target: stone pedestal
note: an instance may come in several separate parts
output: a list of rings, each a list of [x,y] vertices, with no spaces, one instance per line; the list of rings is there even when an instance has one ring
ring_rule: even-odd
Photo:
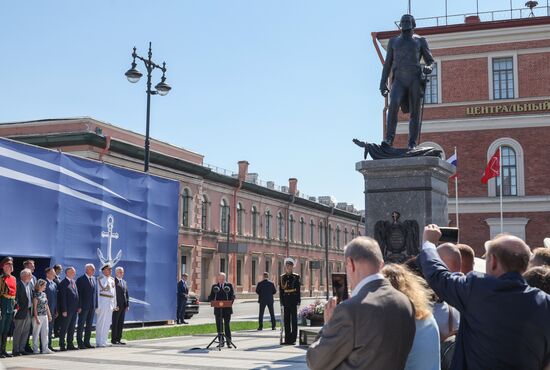
[[[364,174],[365,186],[366,235],[374,237],[374,228],[377,221],[391,221],[391,215],[394,210],[401,214],[400,221],[413,220],[418,221],[420,236],[425,225],[432,223],[441,226],[447,226],[449,221],[447,205],[448,201],[448,179],[454,172],[454,166],[436,157],[414,157],[412,158],[388,159],[361,161],[356,163],[356,170]]]

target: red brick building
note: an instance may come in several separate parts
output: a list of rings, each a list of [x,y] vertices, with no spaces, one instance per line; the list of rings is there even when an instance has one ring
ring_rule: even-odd
[[[480,181],[489,158],[502,146],[503,186],[503,218],[504,230],[524,238],[531,247],[541,246],[544,237],[550,237],[550,183],[547,177],[550,173],[550,164],[546,161],[550,127],[550,16],[498,21],[482,22],[476,17],[463,24],[418,28],[415,32],[427,39],[436,62],[433,75],[427,87],[422,131],[420,145],[439,147],[448,159],[457,148],[459,183],[459,224],[461,231],[461,241],[472,246],[478,254],[482,254],[484,241],[500,232],[500,181],[492,178],[486,186]],[[406,117],[402,116],[397,129],[396,146],[406,146],[408,133]],[[456,225],[455,183],[449,183],[449,214],[451,227]],[[390,38],[397,35],[399,31],[373,33],[374,45],[378,48],[376,40],[385,48]]]

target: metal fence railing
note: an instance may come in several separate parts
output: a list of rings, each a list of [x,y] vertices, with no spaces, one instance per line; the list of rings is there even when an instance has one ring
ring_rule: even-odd
[[[415,18],[416,22],[417,28],[441,26],[461,24],[465,23],[465,18],[472,16],[478,16],[481,22],[508,20],[517,19],[524,19],[534,17],[539,17],[550,16],[550,7],[547,2],[547,6],[538,6],[532,9],[526,8],[511,9],[491,11],[466,13],[420,18]],[[395,21],[396,26],[399,26],[399,21]]]

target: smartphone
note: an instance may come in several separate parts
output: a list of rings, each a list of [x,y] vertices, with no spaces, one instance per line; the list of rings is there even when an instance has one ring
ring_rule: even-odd
[[[445,242],[458,243],[459,229],[454,227],[440,227],[440,232],[441,230],[442,235],[440,239],[441,242]]]
[[[348,288],[347,279],[346,273],[332,273],[332,278],[333,296],[337,297],[337,304],[349,298],[348,292]]]

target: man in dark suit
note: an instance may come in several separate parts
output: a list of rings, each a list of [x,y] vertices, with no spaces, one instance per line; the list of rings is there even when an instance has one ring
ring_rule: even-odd
[[[121,342],[123,327],[125,318],[125,314],[129,309],[129,296],[127,282],[123,279],[124,275],[124,271],[123,267],[119,266],[115,269],[116,276],[115,281],[116,297],[117,309],[113,311],[112,317],[111,344],[117,344],[124,345],[127,343]]]
[[[48,331],[49,329],[48,338],[48,347],[51,351],[55,352],[52,346],[52,337],[54,328],[53,321],[57,318],[58,314],[57,309],[57,302],[58,298],[57,285],[54,281],[56,275],[53,268],[49,267],[45,269],[46,275],[46,289],[45,291],[47,298],[52,320],[49,324]]]
[[[187,273],[183,273],[181,280],[178,282],[177,289],[177,324],[188,324],[185,320],[185,310],[189,294],[189,291],[187,283],[188,275]]]
[[[452,365],[452,369],[541,369],[550,364],[550,296],[535,288],[529,287],[521,275],[527,268],[531,253],[529,247],[521,239],[511,235],[501,235],[487,243],[486,274],[472,272],[467,275],[452,274],[438,256],[435,246],[441,236],[440,228],[434,224],[425,227],[423,249],[419,256],[419,260],[423,273],[431,287],[437,295],[457,309],[461,313],[461,318]]]
[[[276,324],[274,312],[274,295],[277,291],[275,287],[274,283],[269,280],[269,272],[264,272],[263,276],[263,280],[257,284],[256,289],[256,293],[258,294],[259,310],[259,325],[258,330],[263,330],[263,318],[266,306],[268,308],[270,315],[272,327],[272,330],[275,330]]]
[[[57,264],[53,267],[55,274],[55,276],[53,280],[58,288],[60,284],[61,280],[61,274],[63,270],[63,268],[61,264]],[[54,319],[53,328],[54,337],[59,337],[59,333],[62,319],[62,316],[58,314],[56,319]],[[59,295],[58,297],[58,301],[57,305],[59,308]]]
[[[216,284],[212,285],[211,292],[207,301],[222,300],[234,301],[235,299],[234,290],[232,284],[225,282],[226,275],[222,271],[218,275]],[[221,333],[225,331],[225,335],[228,341],[231,342],[230,320],[233,312],[232,307],[227,308],[214,308],[214,311],[218,333]]]
[[[85,274],[79,277],[76,281],[76,285],[78,290],[79,306],[80,311],[78,316],[77,335],[77,343],[79,349],[93,348],[90,342],[93,322],[96,306],[96,279],[94,275],[95,271],[95,266],[92,264],[86,264],[85,269]]]
[[[368,237],[357,237],[346,246],[344,254],[348,279],[353,289],[350,298],[337,305],[337,298],[333,297],[326,305],[324,315],[325,323],[317,338],[307,351],[307,363],[309,368],[315,370],[343,369],[350,370],[368,369],[403,370],[415,336],[415,314],[410,300],[402,293],[393,288],[380,272],[384,263],[380,248],[376,240]]]
[[[74,267],[68,267],[65,271],[66,277],[60,283],[58,289],[59,305],[58,310],[61,314],[62,320],[60,330],[59,342],[61,351],[72,350],[79,349],[73,345],[74,334],[77,317],[77,315],[80,311],[79,304],[79,298],[78,291],[75,280],[76,271]]]
[[[26,268],[20,272],[20,281],[18,281],[16,291],[16,302],[17,312],[14,317],[13,349],[13,356],[25,355],[32,354],[32,351],[28,351],[26,348],[29,330],[30,330],[32,317],[32,293],[34,289],[32,282],[32,272]]]

